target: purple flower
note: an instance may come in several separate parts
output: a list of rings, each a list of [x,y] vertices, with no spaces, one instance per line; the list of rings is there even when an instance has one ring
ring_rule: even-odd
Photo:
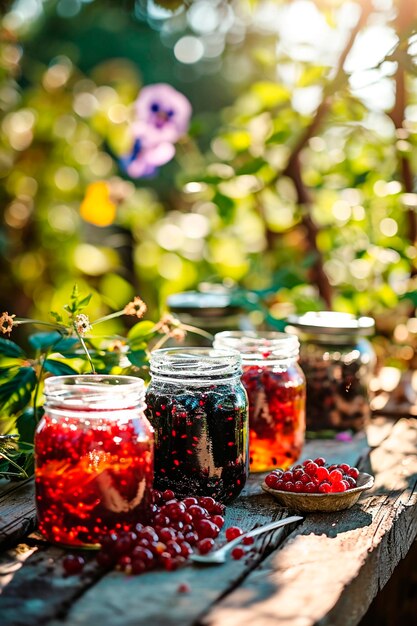
[[[120,160],[121,165],[132,178],[151,176],[156,172],[158,167],[170,161],[175,154],[174,144],[188,129],[192,108],[187,98],[168,84],[161,83],[144,87],[139,94],[135,106],[136,118],[132,126],[134,142],[131,152]]]
[[[133,126],[134,135],[141,138],[145,145],[153,145],[161,143],[176,143],[181,136],[187,132],[192,111],[191,104],[185,96],[168,84],[160,83],[144,87],[140,92],[135,105],[136,120]]]
[[[122,166],[131,178],[148,177],[154,175],[158,167],[166,163],[172,159],[175,153],[175,147],[169,143],[161,143],[157,145],[146,147],[140,138],[136,138],[132,149],[131,153],[120,160]]]

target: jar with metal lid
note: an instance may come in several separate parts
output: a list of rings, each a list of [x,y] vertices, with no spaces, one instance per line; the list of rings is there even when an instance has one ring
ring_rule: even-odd
[[[349,430],[358,431],[363,429],[370,415],[369,392],[369,385],[376,363],[375,354],[371,344],[365,337],[373,333],[374,321],[371,317],[356,317],[346,313],[324,312],[309,312],[300,316],[294,315],[287,317],[287,331],[295,332],[301,340],[300,364],[306,376],[307,384],[307,397],[306,412],[307,430],[316,431],[340,431]]]
[[[233,302],[233,292],[224,288],[216,289],[212,287],[206,291],[192,291],[173,294],[167,298],[167,304],[170,311],[184,324],[198,327],[213,335],[217,332],[226,329],[248,327],[250,323],[241,307]],[[192,335],[192,341],[198,345],[207,347],[211,346],[211,339],[202,336]]]
[[[240,493],[244,486],[248,473],[248,409],[247,396],[240,380],[242,371],[239,352],[191,347],[160,349],[152,352],[150,363],[151,381],[146,393],[147,415],[155,430],[155,487],[162,490],[171,489],[178,496],[210,496],[223,502],[230,501]]]
[[[251,471],[268,471],[278,466],[285,468],[291,465],[299,458],[304,441],[305,429],[305,377],[298,364],[299,340],[293,335],[277,332],[225,331],[215,335],[214,348],[233,348],[239,351],[242,357],[243,371],[242,381],[248,394],[249,402],[249,435],[250,467]]]
[[[52,377],[45,381],[45,412],[35,434],[35,474],[36,502],[40,531],[51,542],[82,548],[99,547],[101,536],[117,530],[133,528],[138,521],[146,522],[151,512],[153,471],[153,431],[144,413],[144,384],[141,379],[125,376],[80,375]]]

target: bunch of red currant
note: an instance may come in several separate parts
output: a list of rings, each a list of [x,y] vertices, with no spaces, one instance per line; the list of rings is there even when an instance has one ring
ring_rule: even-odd
[[[291,469],[285,471],[280,469],[273,470],[265,479],[266,485],[272,489],[298,493],[339,493],[344,492],[357,486],[357,479],[359,475],[359,471],[356,467],[352,467],[345,463],[326,465],[326,460],[320,457],[313,460],[309,459],[304,460],[301,464],[296,465]]]
[[[137,523],[134,529],[125,529],[105,535],[100,539],[101,549],[97,555],[97,562],[102,566],[108,568],[114,567],[130,574],[138,574],[159,567],[172,571],[183,565],[195,550],[202,554],[210,552],[214,546],[214,542],[225,522],[223,515],[226,506],[209,497],[188,497],[183,500],[176,499],[171,489],[163,492],[153,491],[153,511],[149,526]],[[68,575],[77,574],[82,570],[85,562],[83,556],[67,555],[63,562],[64,571]],[[230,541],[241,535],[243,531],[233,525],[225,530],[226,541]],[[232,552],[232,558],[239,559],[246,553],[242,547],[237,546]],[[246,546],[253,542],[252,538],[244,538],[243,541]]]

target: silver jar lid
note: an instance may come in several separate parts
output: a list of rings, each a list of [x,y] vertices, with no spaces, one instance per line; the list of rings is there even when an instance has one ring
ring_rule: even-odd
[[[292,326],[294,331],[313,336],[321,336],[333,340],[348,336],[351,340],[353,337],[370,335],[374,332],[375,322],[373,318],[366,316],[357,317],[348,313],[325,311],[315,312],[311,311],[301,315],[291,315],[287,317],[287,326],[286,330],[290,332]]]

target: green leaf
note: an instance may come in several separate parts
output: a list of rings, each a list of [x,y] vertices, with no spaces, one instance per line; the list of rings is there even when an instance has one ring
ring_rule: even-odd
[[[93,294],[88,294],[87,296],[78,302],[78,310],[80,310],[86,307],[89,303],[91,299],[92,295]]]
[[[234,201],[227,196],[224,195],[217,191],[213,198],[213,203],[217,205],[219,209],[219,213],[225,222],[230,222],[233,216],[234,212],[235,205]]]
[[[58,323],[63,323],[64,320],[63,319],[62,315],[57,312],[53,311],[50,311],[50,316]]]
[[[16,375],[6,382],[0,385],[0,410],[5,413],[14,414],[22,410],[30,401],[32,393],[36,386],[37,380],[35,372],[31,367],[21,367]]]
[[[147,352],[144,350],[132,350],[127,353],[127,356],[130,362],[134,365],[138,367],[143,367],[144,365],[148,365],[149,362]]]
[[[411,301],[414,307],[416,307],[417,305],[417,290],[415,290],[406,293],[400,296],[400,300],[402,300],[406,299]]]
[[[52,346],[60,340],[62,336],[59,332],[55,331],[51,332],[41,332],[33,334],[29,338],[29,342],[31,346],[37,350],[43,351]]]
[[[71,375],[78,374],[79,372],[67,364],[63,362],[57,360],[51,359],[46,359],[44,363],[44,369],[52,374],[57,376],[64,375]]]
[[[257,157],[236,170],[236,175],[248,175],[257,173],[265,164],[266,166],[266,161],[261,157]]]
[[[19,434],[20,441],[29,443],[34,441],[34,435],[37,425],[37,421],[35,415],[34,409],[31,407],[27,407],[18,418],[16,422],[16,426]],[[41,409],[39,406],[38,411],[38,419],[41,415]]]
[[[61,353],[65,353],[73,350],[75,346],[79,345],[79,341],[78,338],[72,337],[63,337],[57,342],[59,343],[54,344],[54,350]],[[72,358],[74,355],[71,355]]]
[[[127,335],[129,340],[142,340],[146,337],[151,338],[155,333],[154,329],[155,327],[155,323],[149,320],[145,320],[139,322],[132,327],[129,331]]]
[[[0,338],[0,355],[15,358],[23,358],[26,356],[23,350],[15,343],[13,341],[2,338]]]

